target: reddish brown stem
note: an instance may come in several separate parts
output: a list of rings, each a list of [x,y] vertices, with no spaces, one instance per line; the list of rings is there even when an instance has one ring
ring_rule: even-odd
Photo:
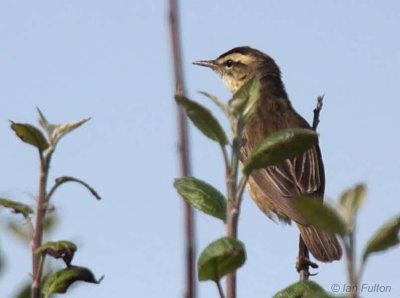
[[[43,230],[44,221],[47,209],[46,187],[47,183],[48,171],[47,161],[43,157],[40,153],[40,174],[39,183],[38,198],[36,210],[36,219],[32,241],[32,276],[33,280],[32,284],[31,295],[32,298],[41,298],[41,291],[40,286],[42,275],[42,269],[41,254],[35,254],[36,249],[42,244]]]
[[[193,298],[196,296],[195,281],[195,227],[193,209],[189,204],[183,201],[184,226],[185,244],[185,270],[186,280],[184,297],[189,298]],[[182,65],[181,43],[180,42],[179,28],[178,7],[177,0],[169,0],[169,20],[171,44],[173,59],[175,82],[175,95],[184,95],[185,93]],[[181,172],[181,176],[190,176],[190,170],[189,149],[188,140],[187,119],[180,109],[178,109],[178,130],[179,138],[178,142]]]

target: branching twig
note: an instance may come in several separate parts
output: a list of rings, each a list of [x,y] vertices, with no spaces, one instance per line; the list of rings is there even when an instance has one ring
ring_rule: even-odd
[[[317,104],[314,110],[313,111],[314,114],[312,127],[316,132],[319,122],[320,122],[319,118],[320,112],[322,108],[323,104],[323,100],[325,95],[319,95],[317,99]]]
[[[57,188],[63,184],[67,182],[75,182],[80,184],[89,190],[94,197],[99,200],[101,200],[101,199],[100,195],[96,192],[94,188],[93,188],[85,182],[79,179],[69,176],[63,176],[58,178],[57,178],[55,182],[56,182],[53,186],[48,193],[47,197],[47,201],[49,201],[51,197]]]
[[[244,175],[241,179],[238,186],[236,193],[235,202],[235,206],[236,208],[240,208],[241,202],[243,195],[244,190],[250,176]]]
[[[194,218],[192,207],[185,201],[183,201],[184,207],[184,219],[185,241],[185,273],[186,279],[185,298],[195,298],[195,241]],[[169,20],[171,44],[175,79],[175,95],[184,95],[185,93],[182,65],[182,60],[180,38],[179,32],[178,7],[177,0],[169,0]],[[179,152],[180,156],[181,176],[189,176],[190,172],[189,149],[188,140],[187,119],[179,108],[178,113]]]

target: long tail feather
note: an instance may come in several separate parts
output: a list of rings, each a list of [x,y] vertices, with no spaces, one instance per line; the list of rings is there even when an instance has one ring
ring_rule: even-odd
[[[325,262],[331,262],[335,260],[339,260],[342,255],[342,250],[335,235],[328,233],[320,231],[311,226],[305,226],[297,223],[297,225],[300,231],[302,237],[308,249],[315,258],[320,261]]]

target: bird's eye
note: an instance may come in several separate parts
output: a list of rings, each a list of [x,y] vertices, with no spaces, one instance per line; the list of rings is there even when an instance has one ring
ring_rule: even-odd
[[[225,62],[225,63],[228,68],[232,67],[233,63],[234,62],[230,59]]]

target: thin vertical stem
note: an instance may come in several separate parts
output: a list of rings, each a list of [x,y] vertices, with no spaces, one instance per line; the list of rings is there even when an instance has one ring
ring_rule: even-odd
[[[225,169],[225,173],[226,177],[228,177],[230,172],[230,165],[228,155],[226,149],[226,147],[221,145],[221,149],[223,156]]]
[[[348,281],[350,289],[350,293],[349,296],[350,298],[354,298],[358,297],[358,281],[355,272],[355,252],[354,229],[349,233],[347,241],[344,244],[345,249],[346,253],[347,271],[348,275]]]
[[[232,146],[232,150],[230,171],[226,178],[227,191],[228,199],[227,212],[226,231],[226,235],[230,237],[237,238],[238,234],[238,221],[240,210],[240,197],[238,202],[237,195],[237,181],[239,165],[240,154],[241,136],[239,135],[234,138]],[[227,298],[236,298],[236,271],[227,275],[226,282],[226,292]],[[243,185],[240,191],[242,194],[244,186]]]
[[[189,298],[193,298],[196,296],[195,281],[195,227],[193,209],[187,202],[183,201],[184,230],[185,244],[185,273],[186,277],[185,286],[185,292],[184,297]],[[169,0],[169,19],[171,46],[172,51],[175,81],[175,95],[184,95],[185,93],[182,65],[182,59],[179,29],[178,6],[177,0]],[[188,137],[187,120],[182,111],[178,107],[178,132],[179,138],[178,142],[181,172],[181,176],[190,176],[190,169],[189,150]]]
[[[43,158],[42,153],[40,153],[40,174],[39,183],[38,198],[36,210],[36,219],[32,241],[32,273],[33,279],[31,293],[31,298],[40,298],[41,294],[40,286],[42,275],[42,258],[41,254],[35,254],[35,252],[42,243],[43,233],[43,229],[44,221],[47,209],[46,189],[48,174],[48,168],[47,159]]]
[[[317,104],[314,110],[313,111],[314,113],[312,129],[316,131],[319,123],[320,122],[319,118],[320,112],[322,108],[323,104],[324,95],[319,95],[317,99]]]
[[[310,275],[309,270],[310,264],[312,263],[303,261],[301,260],[308,260],[309,258],[309,252],[307,247],[305,244],[303,239],[301,235],[300,234],[299,241],[299,252],[297,261],[296,268],[298,271],[300,276],[300,280],[308,280]],[[317,102],[316,106],[313,111],[313,117],[312,128],[315,132],[316,131],[320,121],[319,118],[320,114],[323,104],[324,95],[319,95],[317,99]]]

